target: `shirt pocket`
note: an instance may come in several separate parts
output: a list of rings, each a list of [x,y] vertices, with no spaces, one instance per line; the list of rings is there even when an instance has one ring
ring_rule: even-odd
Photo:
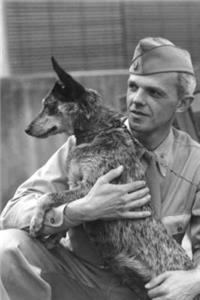
[[[187,229],[191,216],[190,214],[183,214],[181,215],[167,216],[162,219],[162,221],[167,230],[167,231],[169,235],[174,237],[179,244],[181,244],[183,238]]]

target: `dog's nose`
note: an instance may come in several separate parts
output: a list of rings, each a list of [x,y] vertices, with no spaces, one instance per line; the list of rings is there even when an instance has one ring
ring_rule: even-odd
[[[30,135],[31,129],[30,131],[30,127],[27,127],[25,130],[26,134]]]

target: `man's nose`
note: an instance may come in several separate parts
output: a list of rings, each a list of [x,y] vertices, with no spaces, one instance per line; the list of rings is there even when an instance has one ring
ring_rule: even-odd
[[[145,95],[144,90],[139,88],[135,93],[133,93],[131,101],[133,103],[136,105],[145,105]]]

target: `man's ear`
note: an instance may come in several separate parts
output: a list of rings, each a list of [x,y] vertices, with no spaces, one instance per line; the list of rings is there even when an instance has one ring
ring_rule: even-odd
[[[176,108],[176,112],[180,113],[183,112],[187,111],[191,104],[194,99],[194,97],[192,96],[185,96],[185,97],[178,101]]]

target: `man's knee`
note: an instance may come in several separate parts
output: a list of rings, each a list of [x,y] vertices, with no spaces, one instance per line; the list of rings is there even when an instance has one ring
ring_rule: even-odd
[[[41,243],[36,239],[32,239],[27,232],[17,229],[9,229],[0,231],[0,273],[2,274],[3,270],[10,270],[11,266],[15,266],[19,271],[26,263],[26,266],[31,266],[33,265],[42,269],[47,269],[51,263],[51,259],[53,260],[49,252],[42,243]]]
[[[5,248],[9,245],[17,245],[22,241],[27,240],[29,239],[28,235],[25,231],[18,229],[7,229],[3,230],[0,230],[0,240],[3,242],[0,245],[0,250],[4,249]]]
[[[21,243],[22,244],[28,243],[29,239],[28,234],[25,232],[21,230],[17,229],[8,229],[6,230],[0,230],[0,242],[1,240],[0,247],[0,272],[2,272],[4,268],[5,267],[11,265],[12,262],[14,257],[15,257]]]
[[[48,255],[47,251],[43,245],[35,239],[31,239],[28,234],[24,231],[16,229],[10,229],[6,230],[0,231],[0,280],[2,283],[2,290],[9,295],[10,299],[51,299],[51,289],[49,285],[41,276],[41,271],[46,270],[45,266],[48,266],[47,262],[43,262]]]
[[[15,249],[22,243],[28,242],[30,238],[29,238],[27,233],[25,231],[18,229],[7,229],[5,230],[0,230],[0,242],[1,240],[0,247],[0,256],[1,256],[6,252],[9,250],[13,249],[13,250]]]
[[[4,266],[4,270],[11,267],[11,263],[17,267],[15,268],[21,268],[21,266],[25,264],[30,266],[34,266],[44,271],[54,270],[58,268],[60,269],[60,265],[57,260],[51,252],[49,252],[45,245],[36,239],[31,238],[28,233],[22,230],[16,229],[9,229],[0,231],[0,267],[2,273],[2,269],[1,266]]]

